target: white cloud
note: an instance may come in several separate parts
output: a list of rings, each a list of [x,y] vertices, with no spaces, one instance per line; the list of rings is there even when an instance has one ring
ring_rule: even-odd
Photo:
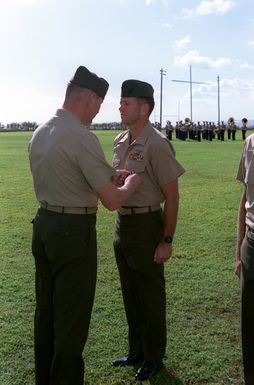
[[[215,13],[220,14],[224,14],[231,10],[234,6],[235,3],[231,0],[203,0],[197,8],[196,10],[196,14],[200,16]]]
[[[245,101],[253,100],[254,94],[253,90],[254,88],[254,84],[248,80],[243,78],[237,78],[229,79],[225,78],[220,78],[220,91],[222,110],[228,111],[228,116],[234,115],[233,111],[237,111],[238,114],[242,113],[251,116],[251,106]],[[215,96],[218,94],[217,82],[212,82],[208,85],[204,85],[194,88],[193,96],[194,95],[196,100],[201,102],[205,98],[209,99],[212,95],[215,104],[216,100]],[[237,116],[238,120],[241,116]]]
[[[43,1],[41,0],[0,0],[0,6],[10,6],[29,5],[33,5],[37,3]]]
[[[186,8],[182,10],[183,16],[185,18],[191,18],[195,16],[201,16],[213,14],[224,14],[228,12],[234,7],[235,3],[234,1],[230,0],[203,0],[194,10],[190,9],[186,9]]]
[[[220,78],[220,106],[221,120],[227,121],[230,116],[234,116],[236,120],[241,120],[244,116],[250,119],[253,117],[252,104],[250,101],[254,100],[254,84],[248,80],[243,78],[235,78],[231,79],[225,78]],[[193,90],[193,115],[194,121],[200,120],[217,121],[218,105],[218,82],[214,80],[206,84],[198,85],[194,85]],[[188,90],[181,99],[181,119],[190,114],[189,109],[190,96]]]
[[[250,64],[246,62],[241,62],[243,63],[240,63],[239,67],[243,69],[254,69],[254,65]]]
[[[238,59],[234,60],[234,66],[235,68],[248,69],[252,69],[250,70],[254,69],[254,65],[252,64],[247,63],[249,62],[242,61]]]
[[[172,29],[172,25],[169,23],[163,23],[160,25],[164,28]]]
[[[185,48],[190,42],[191,40],[189,35],[186,35],[186,36],[179,40],[176,40],[175,43],[175,47],[180,50],[181,49]]]
[[[254,65],[235,59],[233,60],[227,57],[220,57],[215,59],[207,56],[201,56],[198,50],[190,50],[185,54],[181,56],[176,56],[174,60],[174,65],[178,67],[185,67],[190,65],[194,65],[198,67],[205,68],[219,69],[222,68],[232,66],[235,68],[245,69],[249,69],[254,70]]]
[[[194,64],[197,66],[204,68],[221,68],[227,66],[232,65],[232,60],[228,58],[221,58],[213,59],[209,57],[205,56],[201,56],[197,50],[191,50],[184,55],[182,56],[176,56],[174,60],[174,65],[178,67],[185,67]]]
[[[245,79],[241,78],[225,79],[220,77],[220,92],[225,94],[223,95],[228,96],[232,95],[232,92],[250,92],[252,91],[252,87],[249,82]],[[217,94],[218,90],[218,82],[216,81],[211,81],[206,84],[195,86],[194,92],[199,95],[202,96],[208,93],[211,94]]]
[[[194,10],[184,8],[184,9],[182,10],[183,18],[187,19],[191,19],[190,18],[194,17],[195,13]]]
[[[14,89],[6,89],[1,91],[0,95],[1,115],[1,119],[2,123],[9,123],[11,115],[11,122],[34,121],[40,123],[50,118],[55,112],[57,108],[61,107],[63,102],[63,98],[41,95],[33,90],[24,90],[22,91]],[[13,105],[15,107],[13,110]]]
[[[248,94],[253,92],[253,88],[254,86],[250,81],[243,78],[235,78],[233,79],[222,79],[221,84],[224,89],[225,92],[228,92],[229,97],[230,96],[232,91],[233,91],[236,93],[240,92],[238,91],[244,92],[245,96]]]
[[[3,124],[14,122],[34,121],[40,124],[45,122],[53,116],[58,108],[62,107],[64,96],[52,96],[40,94],[36,90],[29,89],[21,91],[16,89],[0,89],[0,99],[1,111],[0,122]],[[105,100],[102,105],[100,111],[93,121],[95,123],[111,122],[115,121],[120,122],[119,103],[119,96],[114,97],[107,94]]]
[[[168,7],[168,0],[160,0],[161,4],[166,8]],[[158,0],[145,0],[145,5],[149,5],[156,2]]]
[[[248,41],[247,44],[249,46],[254,46],[254,40],[252,41]]]

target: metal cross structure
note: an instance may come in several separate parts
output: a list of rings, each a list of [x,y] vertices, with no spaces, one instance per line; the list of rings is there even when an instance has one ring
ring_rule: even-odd
[[[190,79],[189,81],[181,80],[171,80],[174,82],[189,83],[190,87],[190,119],[192,123],[192,116],[193,118],[192,109],[192,84],[208,84],[208,83],[192,81],[192,69],[190,65],[189,69],[190,67]]]

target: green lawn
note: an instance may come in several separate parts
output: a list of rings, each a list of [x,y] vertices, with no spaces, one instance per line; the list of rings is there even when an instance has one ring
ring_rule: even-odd
[[[237,212],[242,186],[234,179],[243,144],[238,133],[238,140],[234,142],[185,142],[173,141],[178,159],[186,169],[186,173],[180,178],[180,207],[178,224],[174,244],[174,255],[166,265],[167,296],[168,342],[165,364],[166,368],[149,382],[154,385],[242,385],[242,365],[241,361],[239,281],[234,274],[234,256]],[[32,184],[27,155],[27,146],[31,133],[0,133],[0,140],[0,310],[0,385],[34,385],[33,342],[34,282],[34,264],[30,249],[31,233],[31,221],[37,207]],[[135,385],[134,368],[115,369],[111,367],[111,360],[127,352],[127,329],[118,276],[112,250],[112,242],[114,226],[114,214],[100,206],[97,219],[99,264],[97,289],[89,337],[84,353],[86,364],[86,385]],[[101,130],[98,134],[109,162],[112,157],[112,143],[116,132]]]

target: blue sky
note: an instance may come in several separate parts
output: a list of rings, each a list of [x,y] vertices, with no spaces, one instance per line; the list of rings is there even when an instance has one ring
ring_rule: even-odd
[[[192,80],[208,84],[193,84],[192,93],[192,112],[194,121],[201,120],[217,121],[218,111],[218,90],[217,76],[220,76],[220,112],[222,121],[232,116],[237,120],[243,118],[254,119],[254,0],[75,0],[0,0],[1,21],[0,26],[0,123],[21,122],[27,120],[41,122],[51,117],[57,108],[62,106],[66,85],[79,65],[85,65],[92,71],[106,78],[111,85],[101,109],[94,122],[121,121],[118,110],[121,84],[126,79],[139,79],[151,83],[155,90],[156,108],[150,119],[159,121],[160,101],[160,68],[164,69],[166,73],[163,77],[163,122],[169,120],[173,121],[190,117],[190,95],[188,83],[171,82],[174,78],[189,81],[189,68],[192,67]]]

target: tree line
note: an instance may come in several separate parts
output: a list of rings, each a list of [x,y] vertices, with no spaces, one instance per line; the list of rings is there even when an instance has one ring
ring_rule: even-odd
[[[12,122],[5,125],[0,122],[0,131],[6,132],[7,131],[33,131],[40,125],[36,122],[24,121],[26,122]],[[122,130],[126,129],[125,125],[123,123],[115,122],[112,122],[108,123],[96,123],[91,125],[89,129],[96,130]]]

